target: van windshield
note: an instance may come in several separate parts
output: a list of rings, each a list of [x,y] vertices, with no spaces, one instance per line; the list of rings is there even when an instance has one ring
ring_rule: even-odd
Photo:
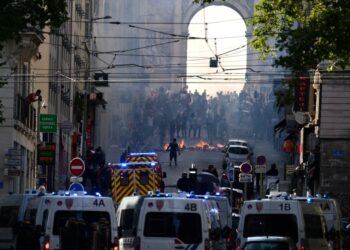
[[[88,246],[92,246],[93,244],[97,244],[103,246],[98,249],[104,249],[103,247],[108,247],[109,242],[111,242],[110,221],[111,220],[108,212],[96,211],[57,211],[54,216],[53,233],[55,235],[60,235],[62,242],[62,249],[88,249]]]
[[[243,235],[244,237],[263,236],[271,235],[276,236],[286,236],[292,238],[294,242],[298,242],[298,230],[297,219],[294,214],[250,214],[245,217]]]
[[[176,213],[166,212],[162,213],[156,212],[151,212],[146,214],[146,217],[144,229],[144,237],[155,237],[178,238],[183,242],[189,244],[202,243],[202,235],[201,218],[199,214],[193,213]]]

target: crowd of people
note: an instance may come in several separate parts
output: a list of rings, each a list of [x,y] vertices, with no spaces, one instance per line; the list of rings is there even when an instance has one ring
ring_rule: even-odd
[[[92,192],[97,191],[104,195],[109,193],[111,188],[111,169],[106,163],[105,153],[99,145],[95,150],[92,146],[89,146],[86,152],[86,169],[83,175],[84,186],[86,187],[88,191]]]
[[[205,90],[200,94],[196,89],[193,93],[185,88],[178,92],[171,92],[161,87],[151,95],[133,101],[132,106],[132,110],[127,117],[122,117],[115,118],[115,124],[119,129],[114,132],[118,134],[115,139],[122,148],[130,146],[134,149],[141,149],[146,146],[156,146],[161,148],[173,138],[182,139],[204,139],[211,145],[225,141],[230,136],[235,134],[243,129],[247,130],[247,135],[251,135],[254,130],[256,135],[262,136],[268,139],[267,133],[273,132],[272,126],[270,122],[275,112],[272,104],[269,100],[273,97],[256,92],[253,94],[246,91],[236,92],[217,92],[215,96],[209,96]],[[269,121],[264,123],[261,121]]]

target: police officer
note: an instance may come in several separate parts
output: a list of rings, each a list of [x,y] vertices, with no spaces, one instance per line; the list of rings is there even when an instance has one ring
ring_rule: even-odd
[[[177,184],[177,189],[179,189],[181,191],[189,192],[190,186],[190,181],[188,177],[186,172],[183,172],[181,178],[178,179]]]

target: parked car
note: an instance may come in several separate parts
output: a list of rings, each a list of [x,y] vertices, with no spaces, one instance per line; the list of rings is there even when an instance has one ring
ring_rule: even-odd
[[[296,244],[295,243],[290,237],[270,236],[260,236],[258,237],[249,237],[245,243],[242,249],[243,250],[263,250],[267,249],[272,250],[297,250]]]
[[[249,148],[249,147],[241,145],[230,145],[226,152],[229,161],[234,163],[234,165],[238,165],[238,166],[242,163],[248,161],[250,162],[251,158],[251,157],[253,154]]]
[[[250,148],[250,147],[247,141],[246,140],[238,139],[229,139],[224,148],[224,149],[226,152],[228,148],[232,145],[238,145],[245,146]]]

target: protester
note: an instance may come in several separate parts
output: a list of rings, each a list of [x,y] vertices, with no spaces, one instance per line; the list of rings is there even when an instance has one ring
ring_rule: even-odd
[[[215,165],[210,164],[209,166],[208,164],[208,170],[205,172],[208,172],[212,174],[218,178],[218,174],[217,169],[213,166]]]
[[[273,163],[272,162],[271,167],[266,173],[266,175],[273,176],[278,176],[278,171],[275,163]]]
[[[180,154],[180,152],[178,144],[176,141],[176,138],[173,138],[173,141],[169,143],[168,147],[167,147],[166,151],[170,151],[170,159],[169,166],[172,166],[172,161],[173,159],[176,167],[177,165],[177,154],[181,155]]]

